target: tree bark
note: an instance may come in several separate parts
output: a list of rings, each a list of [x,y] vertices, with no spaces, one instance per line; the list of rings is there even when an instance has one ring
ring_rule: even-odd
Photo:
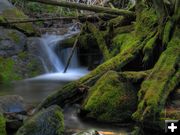
[[[127,10],[113,9],[105,7],[88,5],[80,3],[76,3],[63,1],[47,0],[49,1],[45,0],[28,0],[30,1],[37,2],[50,5],[59,6],[70,8],[72,8],[81,10],[85,10],[101,13],[113,14],[117,15],[128,16],[134,17],[135,15],[135,13]]]

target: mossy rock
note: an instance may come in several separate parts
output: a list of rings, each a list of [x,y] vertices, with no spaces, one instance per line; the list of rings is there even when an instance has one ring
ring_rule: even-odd
[[[52,106],[48,108],[39,112],[33,116],[33,117],[26,121],[22,127],[17,131],[16,135],[63,135],[64,129],[64,121],[62,112],[60,107],[56,106]]]
[[[9,22],[13,20],[24,19],[28,19],[28,16],[27,16],[21,11],[15,8],[13,8],[9,9],[3,10],[1,14],[0,15],[0,22],[4,23],[9,21]],[[23,32],[28,35],[34,35],[36,33],[32,23],[19,23],[14,24],[9,24],[12,26]]]
[[[6,121],[2,114],[0,112],[0,135],[6,135]]]
[[[98,80],[95,85],[91,88],[86,101],[84,102],[83,107],[83,111],[87,112],[87,117],[94,118],[98,120],[98,121],[107,122],[120,122],[125,121],[130,119],[134,109],[135,109],[137,99],[136,98],[136,93],[135,89],[132,85],[131,83],[127,82],[120,81],[118,73],[113,71],[109,71]]]

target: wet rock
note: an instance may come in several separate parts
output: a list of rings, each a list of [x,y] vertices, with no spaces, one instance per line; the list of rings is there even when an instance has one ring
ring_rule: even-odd
[[[25,112],[26,110],[25,104],[24,101],[22,97],[17,95],[9,95],[5,96],[0,96],[0,113],[16,113]]]
[[[11,29],[7,29],[0,27],[0,56],[4,57],[8,57],[11,56],[16,55],[21,52],[25,49],[26,40],[26,36],[22,33],[16,30]]]
[[[52,106],[48,108],[39,112],[33,116],[33,117],[26,121],[22,127],[17,131],[16,135],[63,135],[64,129],[64,124],[63,115],[59,106]]]
[[[97,132],[99,131],[93,130],[89,130],[87,131],[86,131],[74,134],[75,135],[103,135]]]

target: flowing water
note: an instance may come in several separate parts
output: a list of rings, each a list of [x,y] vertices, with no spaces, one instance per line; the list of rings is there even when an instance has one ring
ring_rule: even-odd
[[[71,81],[76,80],[85,75],[89,72],[86,67],[81,67],[79,64],[77,56],[77,51],[74,52],[71,62],[68,69],[66,73],[63,73],[64,68],[71,51],[71,48],[63,49],[58,49],[58,52],[57,50],[57,46],[60,46],[61,41],[66,38],[68,38],[74,34],[78,32],[79,31],[74,31],[73,33],[72,31],[62,36],[52,35],[43,35],[40,39],[41,42],[40,47],[42,53],[39,56],[46,72],[45,74],[32,78],[17,82],[14,82],[11,86],[7,87],[8,86],[2,86],[0,87],[1,91],[1,95],[9,95],[14,94],[22,96],[25,100],[26,102],[31,103],[38,103],[40,102],[49,95],[62,87],[66,83]],[[101,124],[97,124],[89,122],[82,121],[77,115],[79,108],[74,106],[70,106],[72,107],[65,107],[64,112],[66,129],[68,129],[68,133],[71,129],[73,133],[75,131],[80,131],[88,129],[96,129],[102,131],[109,131],[106,133],[113,134],[121,135],[127,133],[127,130],[123,128],[123,129],[115,127],[111,127],[108,125]]]

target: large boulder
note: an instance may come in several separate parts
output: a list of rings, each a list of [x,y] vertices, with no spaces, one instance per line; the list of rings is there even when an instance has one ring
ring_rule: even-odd
[[[26,106],[24,101],[22,97],[17,95],[7,95],[5,96],[0,96],[0,113],[17,113],[26,111]]]
[[[8,57],[11,56],[16,55],[21,52],[25,49],[26,41],[26,36],[22,33],[16,30],[10,29],[5,29],[1,27],[0,28],[0,56],[4,57]]]
[[[90,88],[88,96],[82,107],[82,113],[86,115],[87,117],[97,119],[98,121],[105,122],[124,122],[128,120],[130,120],[131,116],[135,109],[137,100],[136,97],[136,91],[132,84],[129,82],[125,80],[121,80],[117,72],[113,71],[109,71],[98,80],[95,85],[91,88]]]
[[[17,131],[16,135],[63,135],[64,129],[64,121],[62,112],[60,107],[58,106],[52,106],[48,108],[39,112],[33,116],[33,117],[26,121],[22,127]]]
[[[12,20],[24,19],[28,19],[28,16],[27,16],[21,11],[16,8],[10,3],[9,2],[8,0],[1,0],[0,3],[0,23],[4,23],[14,21]],[[11,25],[13,27],[14,27],[22,31],[28,35],[34,35],[36,33],[34,28],[33,27],[32,23],[19,23],[14,24],[8,24]]]
[[[6,135],[6,123],[5,119],[1,113],[0,114],[0,135]]]

